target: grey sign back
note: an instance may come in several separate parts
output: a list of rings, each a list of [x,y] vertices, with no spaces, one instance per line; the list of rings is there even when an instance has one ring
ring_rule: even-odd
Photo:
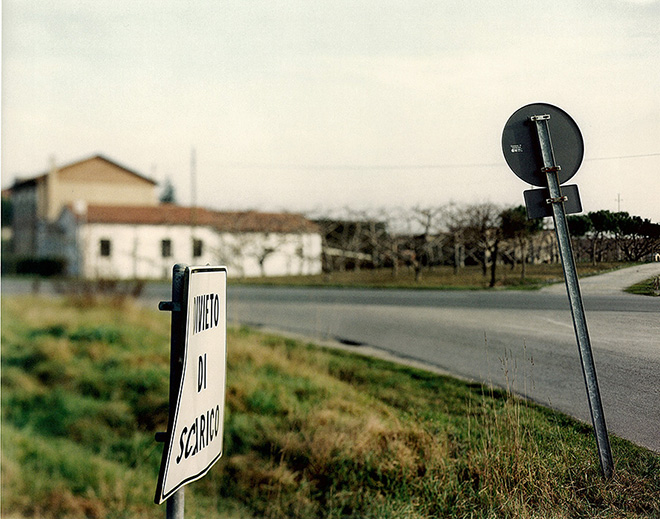
[[[541,187],[547,187],[546,174],[541,170],[544,166],[539,147],[538,135],[531,117],[543,114],[550,115],[549,124],[551,130],[556,163],[561,168],[558,173],[560,185],[574,176],[581,164],[584,153],[584,144],[581,133],[577,125],[569,115],[558,107],[544,103],[537,103],[524,106],[516,111],[508,120],[502,133],[502,148],[506,162],[516,175],[529,184]]]

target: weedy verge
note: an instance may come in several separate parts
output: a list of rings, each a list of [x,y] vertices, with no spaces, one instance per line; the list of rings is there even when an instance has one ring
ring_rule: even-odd
[[[617,475],[609,482],[601,479],[591,427],[515,397],[510,390],[497,390],[374,359],[318,347],[237,327],[229,331],[224,456],[205,478],[186,487],[186,517],[372,517],[377,518],[485,517],[660,517],[660,456],[620,439],[612,438]],[[167,418],[169,350],[169,316],[127,304],[107,307],[100,301],[85,307],[68,304],[65,299],[38,299],[31,297],[2,297],[2,515],[32,517],[162,517],[164,510],[152,503],[162,446],[154,442],[153,433],[164,430]]]

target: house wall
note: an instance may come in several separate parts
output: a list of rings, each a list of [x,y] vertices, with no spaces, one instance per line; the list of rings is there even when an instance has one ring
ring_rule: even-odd
[[[194,228],[182,225],[130,225],[108,224],[82,224],[76,239],[69,238],[67,242],[74,243],[77,239],[82,251],[82,273],[85,278],[142,279],[169,278],[174,263],[184,263],[193,265],[220,264],[228,266],[228,275],[234,277],[272,276],[321,273],[321,235],[309,234],[251,233],[238,234],[218,233],[214,228],[198,226]],[[171,257],[162,257],[162,240],[171,240]],[[193,239],[202,240],[202,254],[198,257],[193,257]],[[108,240],[110,244],[110,256],[101,255],[101,240]],[[68,255],[75,266],[75,250]],[[67,231],[71,237],[73,231]],[[262,265],[258,262],[263,258]]]
[[[306,275],[317,274],[321,272],[321,257],[322,243],[320,234],[302,233],[281,234],[277,233],[225,233],[219,234],[217,253],[218,262],[227,266],[231,275],[238,277],[277,276],[294,275]]]
[[[143,279],[168,278],[175,263],[200,264],[213,263],[214,259],[210,247],[215,238],[215,234],[211,229],[200,227],[193,229],[187,226],[120,225],[115,224],[85,224],[81,234],[83,257],[83,274],[84,278]],[[193,238],[202,241],[202,256],[193,257]],[[171,255],[163,257],[162,240],[171,240]],[[108,240],[111,253],[107,256],[102,255],[101,240]]]
[[[144,205],[157,206],[157,201],[154,185],[148,185],[149,190],[145,190],[143,185],[135,185],[130,183],[122,184],[95,182],[61,182],[59,185],[60,195],[57,200],[59,204],[58,209],[61,210],[64,205],[76,202],[78,200],[85,200],[89,205],[96,204],[127,205],[146,206]]]
[[[158,204],[156,188],[154,184],[100,158],[94,158],[67,167],[57,171],[57,182],[53,184],[56,191],[52,197],[54,207],[49,209],[49,213],[58,215],[64,206],[75,202],[79,200],[83,200],[90,204],[133,205],[154,206]]]

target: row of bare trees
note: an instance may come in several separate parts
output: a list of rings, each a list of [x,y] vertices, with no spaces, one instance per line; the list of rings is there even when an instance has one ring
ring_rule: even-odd
[[[420,280],[425,269],[440,265],[452,265],[456,272],[467,264],[480,265],[485,277],[490,269],[491,285],[495,283],[497,265],[503,262],[513,265],[541,258],[532,248],[532,238],[542,230],[542,222],[538,220],[528,221],[524,207],[504,208],[490,203],[459,206],[454,204],[438,207],[427,207],[417,206],[407,210],[370,212],[364,211],[346,211],[341,215],[316,219],[321,228],[326,256],[325,267],[327,271],[364,268],[392,268],[392,276],[397,276],[400,266],[406,266],[414,270],[416,280]],[[545,251],[545,261],[555,253]]]
[[[521,263],[521,277],[525,279],[527,262],[557,262],[558,255],[554,231],[543,226],[552,224],[550,220],[528,220],[524,206],[503,207],[490,203],[464,205],[450,204],[443,206],[414,207],[409,209],[372,211],[345,210],[342,214],[315,219],[321,228],[325,257],[325,271],[367,268],[392,268],[392,276],[397,276],[401,265],[413,269],[417,280],[421,278],[425,269],[440,265],[452,265],[456,271],[467,264],[480,266],[485,277],[490,273],[490,286],[495,284],[498,265],[509,264],[512,268]],[[637,261],[653,252],[660,252],[660,225],[627,214],[599,211],[569,218],[569,224],[579,260],[588,256],[595,262],[603,259]],[[616,257],[608,256],[603,252],[609,248],[616,251]]]

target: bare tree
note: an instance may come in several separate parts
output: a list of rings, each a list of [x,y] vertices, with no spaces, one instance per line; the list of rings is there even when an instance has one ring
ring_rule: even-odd
[[[488,273],[488,267],[490,264],[491,270],[490,287],[494,286],[496,281],[496,269],[500,243],[502,238],[501,221],[501,209],[493,203],[482,203],[465,206],[452,212],[452,221],[449,229],[453,232],[461,232],[466,246],[466,252],[481,265],[484,278]]]
[[[445,208],[441,207],[426,207],[416,206],[409,211],[406,220],[406,224],[408,233],[405,252],[407,259],[414,269],[415,281],[421,281],[423,268],[426,266],[430,268],[441,260],[442,249],[447,239],[444,222]]]
[[[371,268],[378,268],[383,266],[388,256],[388,241],[387,220],[380,220],[380,214],[366,211],[356,211],[345,209],[341,214],[333,216],[325,216],[315,220],[321,229],[326,271],[332,271],[336,269],[340,271],[350,269],[359,270],[364,267]]]
[[[262,277],[266,276],[268,259],[277,255],[279,260],[286,263],[286,271],[293,273],[292,264],[296,258],[300,261],[300,271],[304,270],[305,252],[304,236],[310,232],[310,222],[300,214],[276,213],[236,212],[234,213],[218,213],[215,224],[219,239],[219,247],[213,251],[218,260],[230,266],[242,276],[247,275],[245,270],[248,265],[257,266]]]
[[[399,215],[397,211],[380,209],[353,213],[352,217],[355,222],[359,222],[356,231],[360,237],[360,250],[368,255],[370,267],[378,269],[391,266],[393,278],[397,276],[400,257],[399,250],[400,238],[395,231]]]
[[[526,210],[524,206],[513,207],[503,210],[500,215],[501,221],[502,235],[504,239],[512,240],[514,244],[514,248],[512,256],[512,266],[515,267],[516,261],[516,246],[520,248],[521,270],[521,279],[525,280],[529,244],[534,234],[540,231],[542,227],[542,220],[538,219],[531,220],[527,218]]]

